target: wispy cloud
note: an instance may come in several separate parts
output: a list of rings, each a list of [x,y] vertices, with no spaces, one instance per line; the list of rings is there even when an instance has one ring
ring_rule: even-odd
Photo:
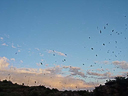
[[[16,48],[13,43],[12,44],[12,48]]]
[[[99,73],[95,72],[87,71],[87,75],[93,76],[92,77],[92,78],[101,80],[104,79],[113,79],[118,76],[120,75],[116,75],[114,76],[111,72],[107,72],[100,74],[102,73]]]
[[[54,66],[56,67],[46,69],[47,72],[51,74],[61,74],[62,72],[62,68],[59,66]]]
[[[38,51],[41,49],[38,48],[34,48]]]
[[[69,68],[69,72],[71,72],[71,75],[74,76],[78,75],[84,78],[87,77],[83,72],[80,71],[82,71],[81,68],[77,67],[67,66],[63,66],[63,68],[67,68],[65,69]]]
[[[15,61],[15,58],[12,58],[9,60],[14,61]]]
[[[9,46],[5,43],[1,44],[4,46]]]
[[[41,64],[40,63],[36,63],[37,66],[41,66]]]
[[[105,76],[110,77],[111,75],[111,73],[109,72],[107,72],[103,74],[98,73],[89,71],[87,71],[88,76],[89,75],[100,76]]]
[[[21,46],[17,44],[17,47],[21,47]]]
[[[64,53],[53,50],[48,50],[48,53],[52,53],[62,56],[67,57],[65,53],[64,55]]]
[[[124,61],[113,61],[112,64],[122,69],[127,70],[128,68],[128,62]]]
[[[108,61],[95,61],[95,63],[104,64],[110,64],[110,62]]]
[[[3,37],[0,37],[1,40],[3,40]]]
[[[96,71],[106,71],[103,69],[96,69]]]
[[[21,52],[21,50],[18,50],[18,52]]]
[[[104,61],[101,63],[105,64],[109,64],[109,61]]]
[[[3,35],[7,38],[11,37],[7,34],[5,34]]]
[[[23,63],[23,60],[20,60],[21,63]]]
[[[40,56],[45,56],[41,53],[39,53]]]
[[[78,67],[74,67],[70,66],[70,70],[69,71],[73,73],[70,75],[78,75],[83,77],[84,78],[88,76],[84,76],[86,75],[82,72],[79,72],[82,70]]]

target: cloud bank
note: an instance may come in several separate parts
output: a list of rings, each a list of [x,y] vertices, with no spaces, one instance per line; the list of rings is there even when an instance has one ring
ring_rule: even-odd
[[[12,82],[21,84],[24,83],[25,85],[34,86],[43,85],[47,87],[54,88],[56,88],[60,90],[87,90],[87,89],[91,90],[95,87],[99,85],[99,83],[95,82],[93,82],[86,80],[90,78],[95,81],[96,79],[98,80],[109,79],[113,79],[117,76],[115,76],[110,72],[105,72],[105,69],[104,72],[105,73],[101,73],[103,70],[99,69],[95,70],[99,72],[89,71],[85,72],[84,73],[82,69],[78,67],[68,66],[59,66],[59,65],[52,67],[48,67],[44,69],[40,68],[19,68],[11,66],[9,64],[9,59],[8,59],[5,57],[0,57],[0,76],[1,80],[8,79],[6,80],[11,80]],[[127,65],[128,63],[124,61],[114,61],[111,63],[117,66],[118,66],[123,69],[127,69]],[[122,75],[123,77],[124,75],[126,76],[128,72],[123,72]],[[12,58],[10,60],[13,61],[16,59]],[[22,59],[21,62],[23,63]],[[35,82],[36,80],[36,84]]]
[[[5,57],[0,57],[0,68],[1,68],[0,72],[0,76],[1,80],[8,79],[6,80],[11,80],[12,82],[21,84],[24,83],[26,85],[32,86],[39,85],[43,85],[47,87],[54,88],[56,88],[60,90],[80,90],[85,89],[83,90],[89,89],[93,89],[94,87],[94,85],[92,83],[84,81],[84,80],[74,77],[76,75],[78,75],[84,78],[86,77],[85,75],[79,67],[65,66],[56,66],[49,68],[44,69],[40,68],[39,69],[33,68],[20,68],[12,67],[14,66],[9,67],[9,60]],[[68,70],[68,75],[64,76],[63,73],[64,75],[63,69]],[[10,59],[13,60],[14,60],[14,58]],[[36,80],[36,84],[35,82]]]

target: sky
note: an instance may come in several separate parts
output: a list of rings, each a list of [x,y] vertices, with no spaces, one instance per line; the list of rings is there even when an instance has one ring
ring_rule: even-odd
[[[16,83],[22,84],[23,82],[25,85],[34,86],[43,85],[50,88],[56,88],[60,90],[92,90],[96,86],[100,84],[105,84],[106,80],[113,79],[117,76],[127,76],[128,71],[128,10],[128,1],[126,0],[1,0],[0,3],[0,80],[6,79]]]

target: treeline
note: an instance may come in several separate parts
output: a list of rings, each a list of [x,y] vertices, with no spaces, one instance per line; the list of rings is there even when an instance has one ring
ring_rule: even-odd
[[[97,87],[91,92],[90,92],[87,90],[71,91],[66,91],[68,90],[62,91],[57,90],[59,89],[52,88],[54,89],[46,88],[46,87],[41,85],[39,86],[34,86],[28,87],[30,86],[25,86],[24,84],[20,85],[16,83],[14,84],[10,81],[5,80],[1,81],[0,82],[0,96],[128,96],[128,78],[122,77],[117,77],[113,80],[106,81],[105,85],[101,85]]]
[[[93,90],[93,94],[95,94],[92,96],[128,96],[128,78],[122,77],[116,77],[115,80],[112,80],[106,81],[105,85],[101,85],[95,88],[95,90]]]

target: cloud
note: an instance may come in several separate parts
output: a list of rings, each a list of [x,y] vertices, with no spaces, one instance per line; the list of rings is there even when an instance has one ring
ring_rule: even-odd
[[[17,47],[21,47],[21,46],[17,44]]]
[[[62,56],[67,57],[64,53],[53,50],[48,50],[48,53],[52,53]]]
[[[1,40],[3,40],[3,37],[0,37]]]
[[[87,71],[87,74],[90,75],[99,76],[103,76],[110,77],[111,75],[111,73],[109,72],[107,72],[103,74],[98,73],[89,71]]]
[[[38,51],[41,49],[38,48],[34,48]]]
[[[113,79],[118,76],[120,75],[115,75],[115,76],[110,72],[106,72],[102,74],[94,72],[89,71],[88,70],[87,75],[91,75],[92,77],[91,78],[102,80],[103,79]]]
[[[40,63],[36,63],[37,67],[38,66],[42,65]]]
[[[15,61],[15,58],[11,58],[10,60]]]
[[[95,86],[90,83],[87,83],[84,81],[83,80],[70,77],[65,77],[61,75],[55,74],[48,73],[50,72],[42,69],[39,69],[43,72],[39,74],[37,74],[37,70],[38,71],[40,70],[29,68],[30,69],[26,68],[28,69],[22,68],[24,69],[19,68],[21,69],[14,68],[15,70],[15,71],[11,69],[11,71],[7,70],[2,71],[6,74],[8,74],[9,73],[12,78],[10,78],[12,82],[15,82],[20,84],[24,83],[26,85],[31,85],[29,86],[38,85],[43,85],[47,87],[54,88],[56,88],[60,90],[65,90],[63,89],[70,90],[76,90],[85,89],[83,90],[88,89],[93,89],[94,87]],[[8,76],[6,76],[2,74],[1,77],[1,79],[3,79]],[[36,84],[35,85],[35,80],[38,83]]]
[[[41,53],[39,53],[40,56],[45,56]]]
[[[3,68],[4,68],[8,67],[9,63],[8,62],[9,60],[5,57],[0,57],[0,69]]]
[[[51,74],[61,74],[62,73],[62,69],[59,65],[51,68],[49,68],[45,70]]]
[[[65,69],[69,68],[69,72],[71,72],[71,75],[76,76],[74,75],[78,75],[84,78],[87,77],[83,72],[79,72],[81,71],[81,68],[77,67],[67,66],[63,66],[63,68],[67,68]]]
[[[109,64],[109,61],[104,61],[101,63],[105,64]]]
[[[24,61],[20,60],[21,63],[24,63],[22,62]]]
[[[5,34],[3,35],[7,38],[11,37],[7,34]]]
[[[16,48],[13,43],[12,44],[12,48]]]
[[[50,72],[43,69],[39,69],[39,70],[31,68],[11,68],[11,70],[3,70],[3,73],[5,74],[1,74],[1,79],[3,79],[7,77],[9,75],[4,75],[9,73],[11,77],[10,80],[13,82],[19,83],[20,84],[25,83],[23,84],[31,86],[38,85],[43,85],[47,87],[54,88],[56,88],[60,90],[76,90],[85,89],[83,90],[88,89],[93,89],[94,87],[94,85],[90,83],[85,82],[84,80],[78,79],[71,77],[65,77],[60,74],[59,75],[57,74],[51,74]],[[37,82],[35,85],[35,81]],[[9,79],[8,77],[7,79]]]
[[[33,86],[37,85],[37,86],[39,85],[43,85],[47,87],[54,88],[56,88],[60,90],[76,90],[85,89],[83,90],[88,89],[93,89],[94,87],[93,83],[87,82],[81,79],[75,78],[74,79],[73,74],[80,75],[82,75],[79,72],[80,68],[75,67],[71,67],[67,66],[69,67],[64,66],[66,67],[60,66],[56,66],[49,68],[44,69],[40,68],[39,69],[35,68],[20,68],[12,67],[12,66],[9,68],[9,63],[7,61],[9,60],[5,57],[1,57],[0,60],[0,66],[2,66],[2,67],[1,71],[0,69],[1,80],[4,80],[6,78],[8,80],[10,79],[12,82],[21,84],[24,83],[26,85]],[[71,73],[72,75],[68,76],[64,76],[63,74],[63,70],[61,70],[66,68],[70,69],[67,72]],[[11,78],[8,77],[8,74],[10,74]],[[4,69],[2,68],[4,67],[8,67],[8,68]],[[37,82],[35,85],[35,81]]]
[[[121,72],[122,74],[122,76],[127,77],[128,77],[128,72]]]
[[[125,70],[127,70],[128,68],[128,62],[124,61],[113,61],[112,64],[116,66]]]
[[[95,61],[95,63],[104,64],[110,64],[109,61]]]
[[[45,66],[48,66],[50,64],[45,64]]]
[[[18,50],[18,52],[21,52],[21,50]]]
[[[96,69],[96,71],[106,71],[103,69]]]
[[[5,43],[1,44],[4,46],[9,46]]]
[[[74,67],[70,66],[70,70],[69,71],[73,73],[70,75],[78,75],[83,77],[84,78],[88,76],[84,76],[86,75],[82,72],[79,72],[81,69],[77,67]]]

